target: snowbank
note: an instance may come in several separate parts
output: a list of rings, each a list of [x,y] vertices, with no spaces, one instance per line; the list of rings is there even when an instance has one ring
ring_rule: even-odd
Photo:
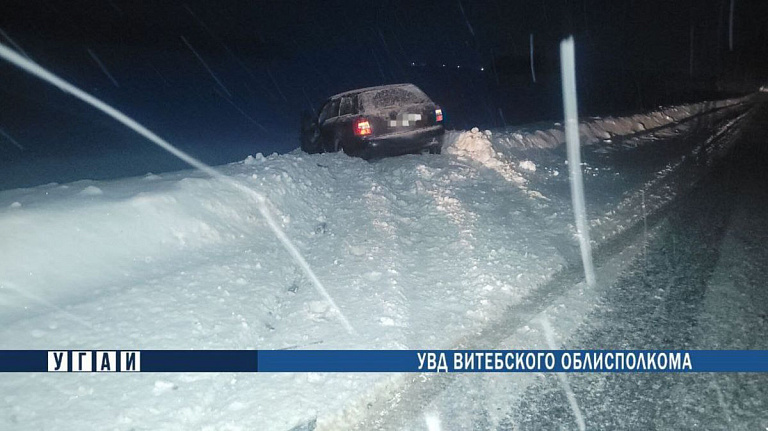
[[[358,333],[348,335],[335,314],[275,240],[249,195],[190,171],[102,182],[84,181],[0,192],[0,306],[0,348],[9,349],[256,349],[322,348],[327,349],[425,349],[454,348],[458,340],[470,339],[569,263],[578,262],[566,174],[561,152],[540,150],[562,144],[562,133],[555,126],[527,132],[449,131],[444,156],[406,156],[370,163],[341,154],[257,156],[219,168],[227,176],[266,195],[279,222]],[[375,374],[296,374],[276,375],[176,374],[91,377],[88,381],[51,375],[16,375],[5,377],[0,386],[14,423],[29,429],[290,429],[297,427],[337,429],[367,416],[372,402],[394,396],[404,382],[403,376]],[[712,154],[726,148],[736,119],[721,125],[711,120],[716,133],[691,149],[632,171],[638,156],[631,147],[620,148],[604,166],[585,156],[588,207],[598,241],[638,221],[646,212],[671,199],[700,172],[677,174],[691,167],[685,157]],[[735,100],[673,108],[641,116],[586,121],[581,132],[594,141],[682,121],[707,110],[740,104]]]
[[[126,348],[146,349],[365,348],[450,348],[460,338],[474,333],[532,290],[565,263],[547,236],[542,236],[536,216],[525,212],[531,198],[488,167],[502,168],[503,164],[490,157],[482,165],[451,156],[413,155],[370,163],[340,154],[309,155],[298,153],[278,156],[257,156],[220,168],[225,175],[266,195],[280,224],[305,257],[359,335],[348,335],[338,318],[272,236],[249,195],[191,171],[99,182],[87,181],[0,192],[0,303],[4,308],[0,320],[0,348],[29,349]],[[136,375],[119,383],[104,377],[85,385],[82,380],[39,376],[39,384],[31,385],[24,374],[7,378],[0,386],[19,423],[29,428],[134,428],[221,429],[227,423],[234,429],[286,429],[315,420],[328,428],[366,413],[365,404],[351,402],[375,398],[398,387],[397,375],[191,375]],[[489,148],[483,137],[474,132],[466,138],[466,155]],[[77,404],[61,403],[61,393],[78,395]]]
[[[745,97],[660,108],[656,111],[628,116],[592,118],[581,121],[579,127],[582,145],[590,145],[601,141],[648,131],[672,124],[677,124],[697,116],[711,111],[742,104],[753,96]],[[563,127],[560,123],[554,123],[550,125],[537,125],[535,129],[515,128],[503,130],[496,132],[494,142],[497,151],[502,151],[506,148],[554,148],[566,142]]]
[[[66,185],[54,185],[0,194],[1,201],[10,193],[18,208],[0,213],[0,259],[4,267],[0,282],[23,297],[44,298],[48,301],[92,295],[93,291],[132,283],[146,271],[157,273],[174,267],[159,268],[156,263],[175,258],[178,253],[196,251],[235,240],[246,230],[261,223],[253,214],[255,205],[244,197],[233,199],[233,192],[222,184],[190,174],[186,179],[173,175],[166,179],[150,181],[137,179],[108,183],[77,182]]]

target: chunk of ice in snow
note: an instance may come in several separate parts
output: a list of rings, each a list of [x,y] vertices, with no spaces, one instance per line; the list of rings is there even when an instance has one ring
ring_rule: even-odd
[[[530,171],[531,172],[535,172],[536,170],[536,164],[533,162],[529,160],[524,160],[519,163],[519,167],[524,170]]]
[[[245,158],[242,163],[246,165],[252,165],[258,163],[260,163],[266,160],[262,153],[258,153],[254,156],[249,155]]]
[[[23,205],[19,202],[17,201],[12,203],[8,206],[11,208],[19,208]]]
[[[306,310],[308,314],[311,319],[316,321],[321,320],[326,320],[330,317],[331,309],[329,304],[325,301],[312,301],[306,304]]]

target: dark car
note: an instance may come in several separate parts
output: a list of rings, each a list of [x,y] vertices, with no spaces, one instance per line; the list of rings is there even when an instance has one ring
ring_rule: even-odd
[[[335,95],[328,99],[320,110],[317,118],[313,119],[307,115],[302,119],[301,142],[301,149],[308,153],[331,152],[342,150],[348,155],[361,157],[366,159],[422,152],[437,154],[441,152],[444,131],[442,110],[425,94],[413,84],[398,84],[353,90]]]

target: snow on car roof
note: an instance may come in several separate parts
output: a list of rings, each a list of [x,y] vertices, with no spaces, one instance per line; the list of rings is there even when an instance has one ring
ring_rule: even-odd
[[[375,91],[390,88],[404,87],[409,86],[418,89],[414,84],[408,83],[402,83],[398,84],[394,84],[378,86],[364,88],[346,91],[346,92],[339,93],[330,97],[329,99],[333,99],[347,95],[360,93],[364,92]]]

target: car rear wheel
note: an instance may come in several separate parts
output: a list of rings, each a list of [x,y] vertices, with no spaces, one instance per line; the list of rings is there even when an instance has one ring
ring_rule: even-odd
[[[326,142],[323,146],[323,151],[329,153],[333,152],[337,152],[342,149],[342,146],[338,138],[334,138],[331,142]]]

